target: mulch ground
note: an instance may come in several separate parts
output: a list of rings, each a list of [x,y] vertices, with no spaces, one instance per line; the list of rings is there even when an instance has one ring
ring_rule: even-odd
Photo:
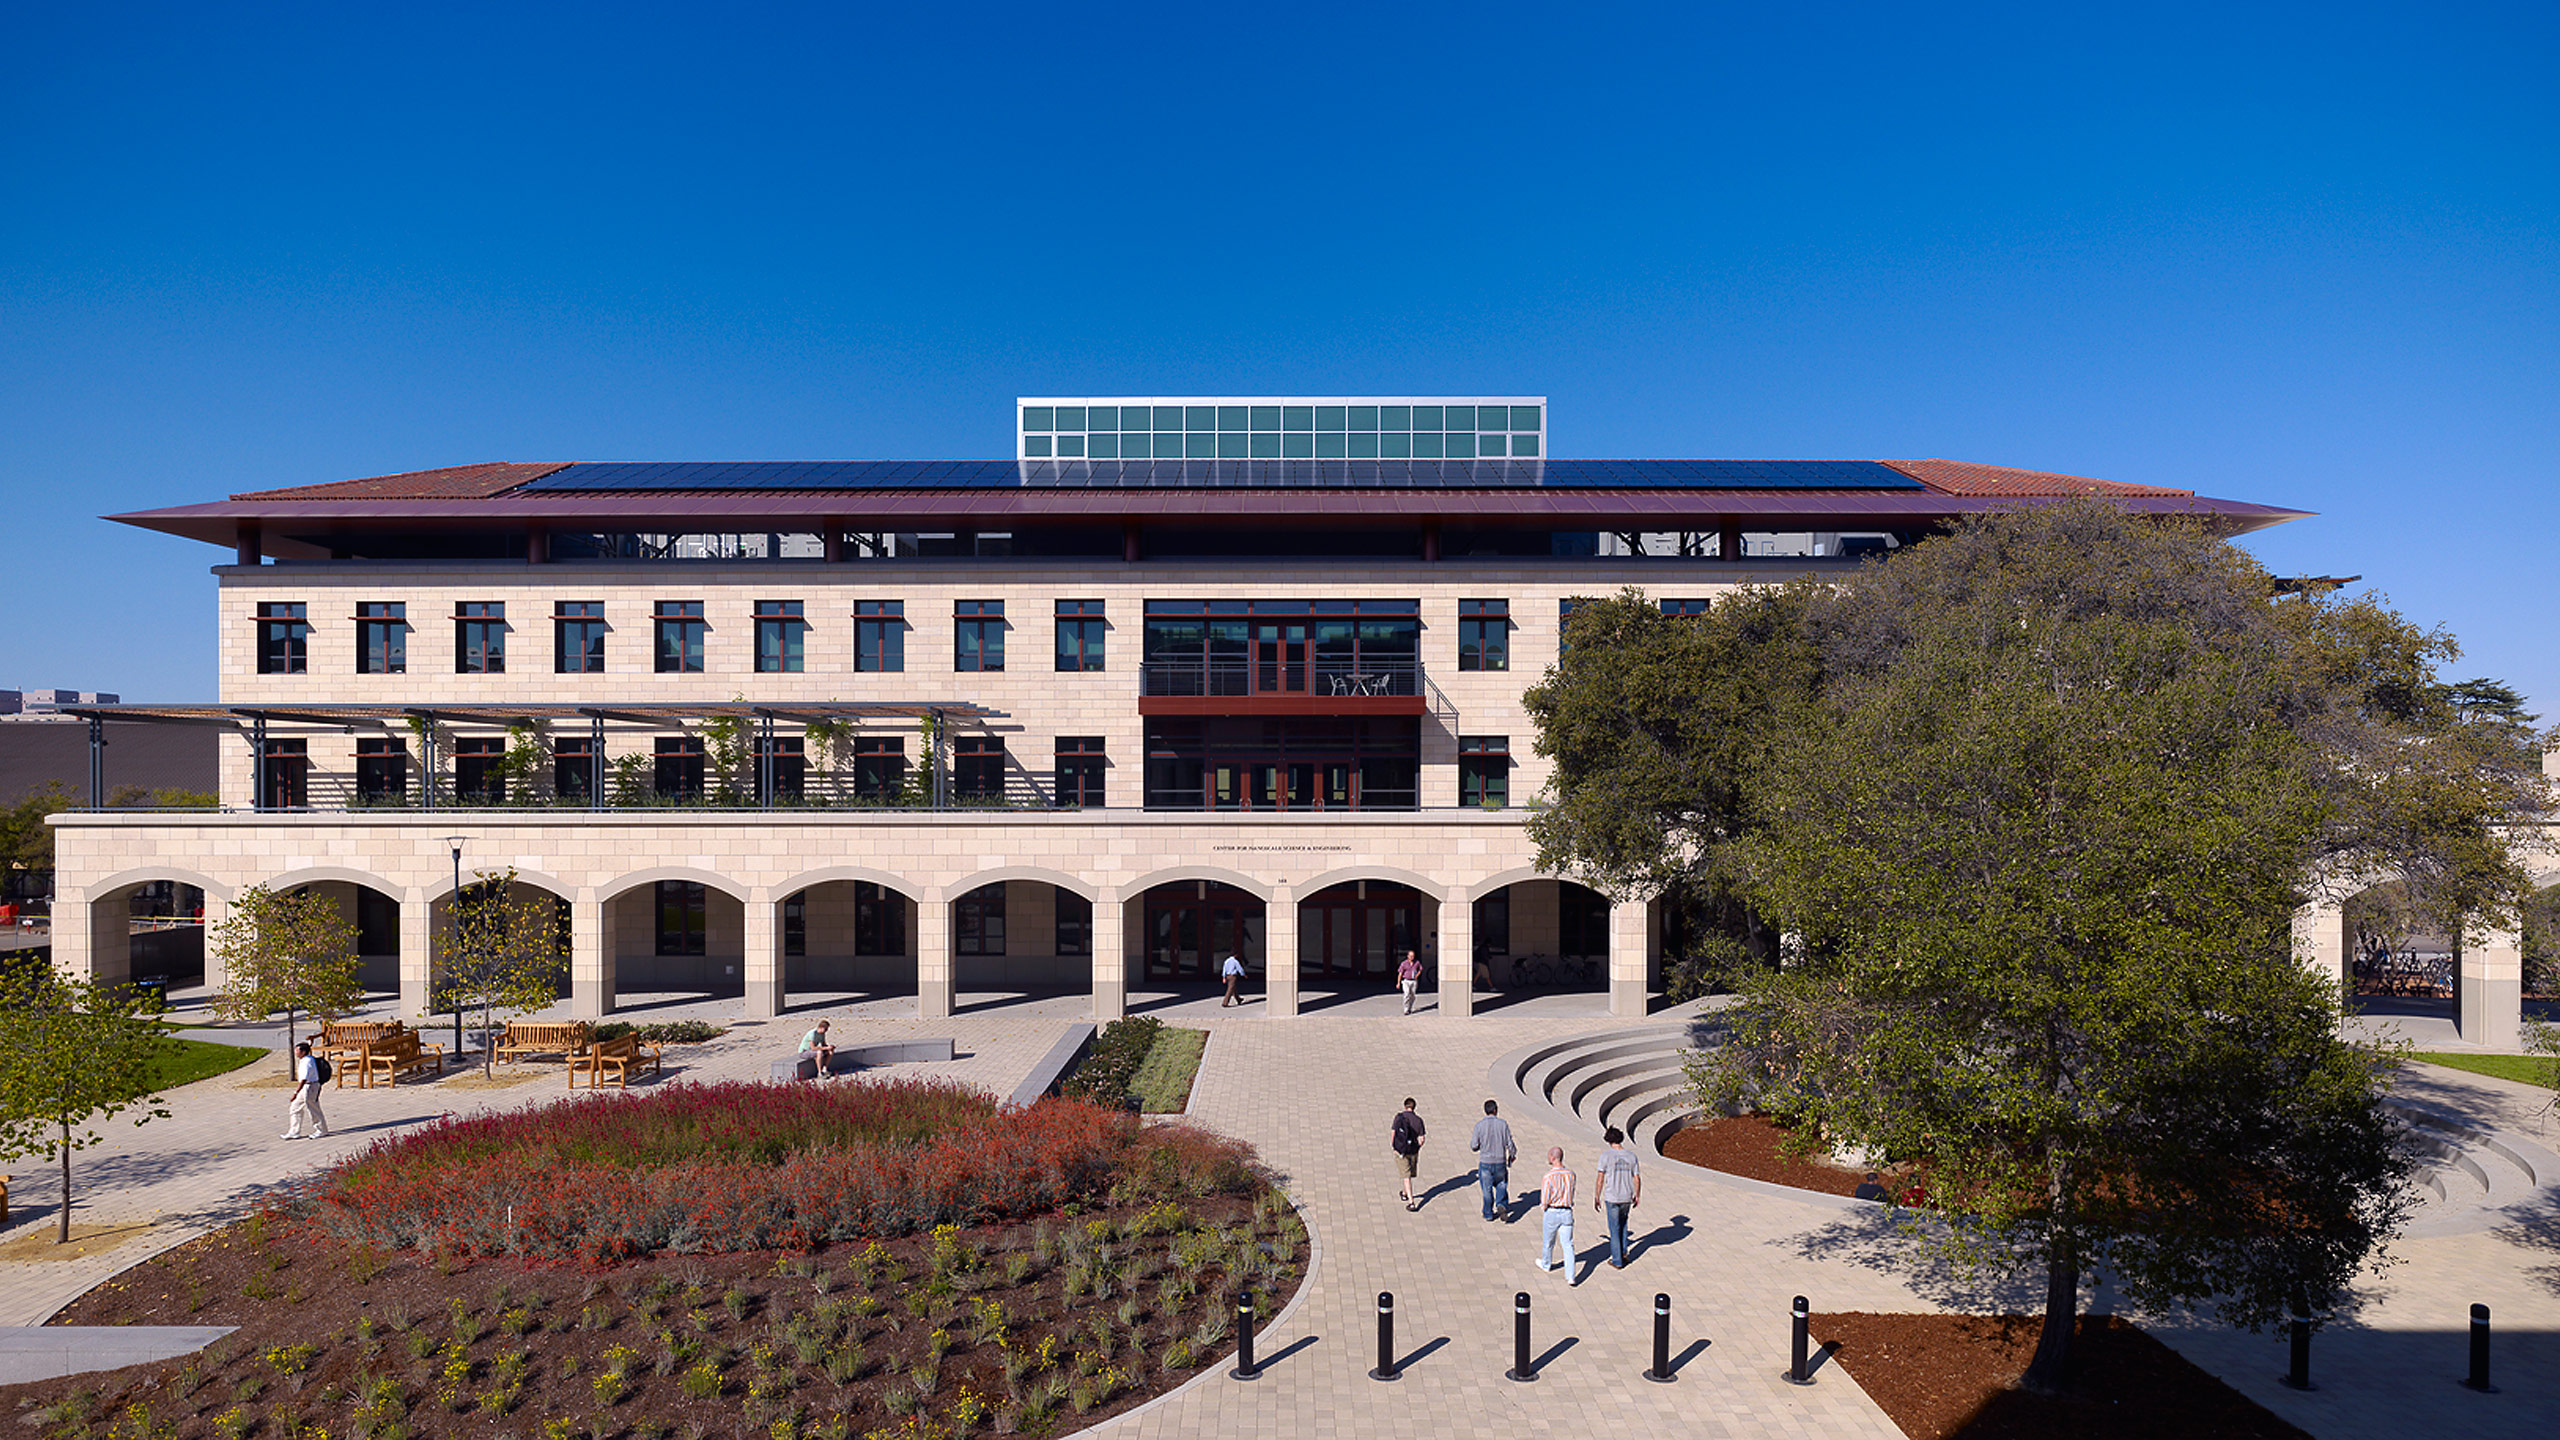
[[[1864,1177],[1864,1171],[1832,1164],[1817,1156],[1792,1156],[1780,1148],[1790,1133],[1761,1115],[1714,1117],[1680,1128],[1662,1146],[1662,1153],[1673,1159],[1779,1185],[1847,1196]]]
[[[2037,1396],[2015,1388],[2034,1352],[2041,1317],[1847,1313],[1811,1316],[1813,1338],[1839,1347],[1833,1358],[1912,1440],[2149,1440],[2169,1435],[2185,1440],[2310,1440],[2309,1436],[2190,1363],[2174,1351],[2118,1317],[2082,1317],[2075,1332],[2072,1382],[2062,1397]]]
[[[88,1293],[54,1318],[57,1325],[238,1325],[239,1330],[197,1357],[0,1389],[0,1416],[39,1426],[26,1436],[133,1435],[159,1440],[304,1440],[321,1433],[385,1440],[510,1433],[559,1440],[683,1440],[713,1436],[839,1440],[918,1421],[917,1436],[979,1430],[1041,1435],[1075,1431],[1171,1389],[1233,1350],[1233,1300],[1221,1299],[1209,1236],[1223,1236],[1286,1265],[1281,1284],[1255,1298],[1260,1315],[1276,1314],[1304,1277],[1304,1234],[1285,1207],[1258,1215],[1249,1198],[1209,1197],[1184,1203],[1182,1232],[1164,1234],[1129,1206],[959,1232],[975,1259],[937,1271],[929,1235],[799,1253],[660,1255],[604,1269],[506,1259],[463,1259],[345,1247],[254,1218],[175,1249]]]

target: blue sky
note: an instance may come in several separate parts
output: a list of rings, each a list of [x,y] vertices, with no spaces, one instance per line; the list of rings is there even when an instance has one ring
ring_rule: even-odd
[[[1,683],[120,690],[128,699],[212,699],[211,548],[104,524],[96,515],[271,487],[483,459],[997,457],[1018,393],[1548,393],[1554,453],[1585,456],[1956,457],[2160,484],[2322,512],[2248,542],[2278,571],[2362,575],[2413,618],[2461,638],[2459,673],[2507,677],[2554,717],[2560,431],[2560,7],[2458,4],[2390,7],[1245,7],[31,6],[0,10],[0,494],[12,523]]]

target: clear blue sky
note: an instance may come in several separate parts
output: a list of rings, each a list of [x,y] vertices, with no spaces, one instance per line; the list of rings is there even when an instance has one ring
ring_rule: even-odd
[[[115,689],[130,699],[212,699],[211,548],[104,524],[95,516],[260,488],[486,459],[994,457],[1017,393],[1548,393],[1555,453],[1583,456],[1957,457],[2176,486],[2323,512],[2249,542],[2278,571],[2363,575],[2412,617],[2461,637],[2459,673],[2503,676],[2558,713],[2560,415],[2560,8],[2547,3],[2146,7],[1249,7],[36,6],[0,11],[0,487],[10,534],[3,684]]]

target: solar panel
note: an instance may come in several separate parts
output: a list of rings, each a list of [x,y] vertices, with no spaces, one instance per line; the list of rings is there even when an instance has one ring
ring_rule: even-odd
[[[1011,461],[579,462],[528,483],[522,492],[718,490],[749,491],[1011,488],[1373,488],[1392,489],[1503,488],[1804,489],[1920,490],[1919,482],[1880,462],[1859,460],[1066,460]]]

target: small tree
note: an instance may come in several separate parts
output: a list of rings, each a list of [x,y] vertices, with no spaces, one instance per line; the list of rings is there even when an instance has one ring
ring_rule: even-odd
[[[562,940],[558,901],[546,893],[518,884],[514,867],[499,871],[480,871],[453,901],[452,923],[439,929],[437,980],[433,990],[435,1008],[476,1014],[491,1042],[484,1056],[484,1076],[494,1067],[494,1035],[501,1019],[540,1011],[555,1002],[566,973],[566,948]]]
[[[0,967],[0,1104],[0,1160],[34,1156],[59,1161],[63,1195],[56,1243],[70,1242],[71,1155],[103,1141],[98,1124],[130,1108],[143,1107],[134,1124],[170,1115],[147,1080],[174,1043],[143,1011],[154,1003],[146,992],[59,975],[38,964]]]
[[[211,950],[223,969],[225,989],[212,1008],[224,1020],[253,1025],[281,1012],[287,1027],[284,1055],[290,1071],[297,1019],[303,1013],[323,1022],[354,1013],[364,1004],[355,928],[333,899],[305,888],[279,892],[258,884],[241,893],[211,937]]]

